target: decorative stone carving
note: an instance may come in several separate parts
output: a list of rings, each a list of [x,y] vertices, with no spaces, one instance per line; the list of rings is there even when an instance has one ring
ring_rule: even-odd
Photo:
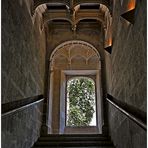
[[[100,64],[100,57],[97,52],[96,49],[89,44],[85,42],[81,41],[78,41],[74,40],[76,41],[71,41],[67,42],[56,49],[53,55],[52,54],[51,64],[52,66],[57,68],[59,69],[63,68],[70,69],[81,69],[83,67],[87,69],[93,68],[96,69],[96,68],[99,69]]]

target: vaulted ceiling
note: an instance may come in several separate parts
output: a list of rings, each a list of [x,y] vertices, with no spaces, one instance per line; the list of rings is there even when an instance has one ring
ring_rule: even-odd
[[[80,21],[84,21],[87,23],[89,23],[93,21],[98,21],[96,22],[101,23],[102,27],[104,30],[104,40],[106,45],[104,46],[109,46],[111,43],[111,33],[112,19],[111,12],[112,8],[112,4],[111,0],[33,0],[32,9],[32,16],[34,15],[36,11],[40,11],[40,12],[42,16],[42,30],[46,24],[55,21],[61,22],[64,21],[70,23],[71,27],[71,30],[75,32],[77,29],[78,25]]]
[[[45,4],[49,4],[49,3],[57,6],[57,5],[61,4],[59,5],[65,5],[69,10],[73,10],[76,6],[83,4],[88,4],[88,7],[93,4],[102,4],[109,8],[111,11],[111,8],[112,0],[33,0],[33,6],[32,8],[33,12],[34,12],[36,8],[40,5]]]

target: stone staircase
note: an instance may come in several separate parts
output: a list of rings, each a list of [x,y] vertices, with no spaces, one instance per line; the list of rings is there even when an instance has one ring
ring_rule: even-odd
[[[87,148],[115,148],[112,143],[110,137],[105,136],[100,134],[68,134],[58,135],[54,134],[52,135],[48,135],[40,137],[36,143],[34,144],[33,148]]]

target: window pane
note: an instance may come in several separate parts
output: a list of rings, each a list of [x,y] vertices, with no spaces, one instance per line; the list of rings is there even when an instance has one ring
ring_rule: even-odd
[[[93,80],[89,78],[85,77],[76,77],[72,79],[70,79],[67,83],[67,112],[66,125],[69,126],[96,126],[96,114],[95,89],[95,84]]]

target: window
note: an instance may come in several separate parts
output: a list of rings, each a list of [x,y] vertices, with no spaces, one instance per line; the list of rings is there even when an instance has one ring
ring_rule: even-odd
[[[58,133],[62,134],[73,133],[77,134],[82,133],[102,133],[102,127],[104,123],[103,114],[102,92],[101,83],[101,65],[100,56],[98,50],[90,44],[86,42],[77,40],[68,41],[61,44],[55,48],[50,57],[50,88],[48,104],[49,104],[48,113],[48,125],[49,133]],[[85,120],[85,123],[73,124],[67,123],[71,121],[68,118],[69,115],[68,110],[70,106],[69,102],[67,95],[67,87],[71,80],[78,78],[84,78],[92,82],[94,86],[95,94],[93,91],[93,105],[91,117],[87,123]],[[80,118],[83,115],[82,112]],[[89,105],[84,105],[87,106]]]
[[[95,83],[91,78],[87,77],[75,77],[67,81],[67,101],[66,110],[67,114],[66,119],[66,126],[96,126],[96,98],[95,87]]]

